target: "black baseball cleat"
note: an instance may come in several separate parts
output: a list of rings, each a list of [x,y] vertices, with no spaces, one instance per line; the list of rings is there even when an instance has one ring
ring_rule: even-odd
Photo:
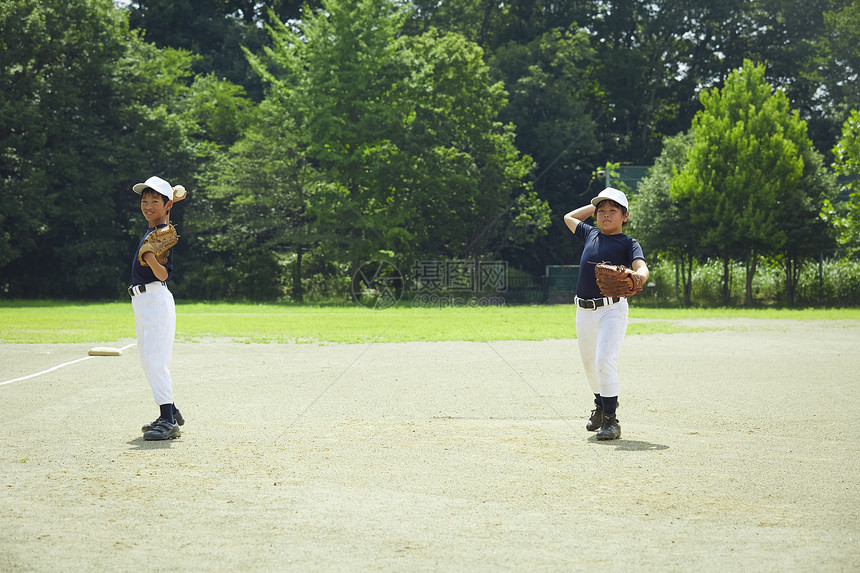
[[[178,424],[172,424],[168,421],[160,418],[153,423],[152,428],[143,435],[144,440],[150,441],[174,439],[181,435]]]
[[[184,425],[185,421],[181,413],[177,410],[174,414],[174,418],[176,423],[180,426]],[[157,420],[149,424],[142,426],[141,431],[145,433],[151,430],[155,425],[159,421]]]
[[[589,420],[586,425],[587,431],[597,431],[602,425],[604,417],[604,413],[602,407],[597,406],[592,412]]]
[[[613,440],[621,437],[621,429],[616,417],[615,415],[609,416],[604,415],[602,424],[596,435],[596,440]]]

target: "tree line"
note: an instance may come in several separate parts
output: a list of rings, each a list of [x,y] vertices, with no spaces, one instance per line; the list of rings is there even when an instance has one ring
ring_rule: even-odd
[[[619,164],[653,165],[633,196],[632,231],[653,258],[679,265],[688,303],[694,263],[723,260],[726,301],[730,262],[745,261],[748,297],[758,264],[780,264],[789,304],[803,264],[837,245],[853,254],[858,244],[860,200],[851,182],[860,170],[857,138],[860,106],[860,6],[849,0],[683,0],[640,1],[324,0],[314,2],[231,0],[152,0],[114,4],[109,0],[0,0],[0,297],[98,299],[119,297],[128,281],[131,257],[144,223],[130,186],[154,174],[189,188],[189,198],[171,215],[180,232],[176,295],[191,299],[316,300],[343,297],[357,264],[386,259],[407,270],[418,259],[505,260],[510,267],[538,276],[548,264],[576,264],[579,248],[566,231],[561,217],[603,188],[597,172]]]

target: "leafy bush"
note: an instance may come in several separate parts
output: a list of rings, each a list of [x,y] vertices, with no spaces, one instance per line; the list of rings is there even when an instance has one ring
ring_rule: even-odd
[[[825,259],[822,264],[820,273],[818,264],[807,265],[803,270],[798,285],[797,300],[799,304],[811,306],[860,306],[860,260],[854,260],[846,258],[838,259]]]
[[[795,306],[860,306],[860,261],[849,258],[832,258],[824,260],[820,268],[817,262],[805,261],[797,287]],[[681,305],[683,295],[682,286],[674,261],[661,259],[649,265],[651,276],[639,304],[663,305]],[[693,306],[709,307],[722,305],[722,291],[723,269],[721,260],[710,260],[702,264],[698,264],[693,268],[691,302]],[[752,285],[755,304],[765,306],[782,305],[786,303],[785,272],[781,265],[767,259],[759,263]],[[730,302],[732,306],[740,306],[744,304],[746,268],[744,262],[733,262],[730,267]]]

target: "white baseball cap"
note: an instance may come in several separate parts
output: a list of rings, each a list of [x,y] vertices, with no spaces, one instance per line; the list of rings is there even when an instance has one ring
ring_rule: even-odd
[[[629,209],[628,201],[624,193],[617,189],[609,187],[607,187],[591,200],[591,204],[596,207],[601,201],[609,199],[621,205],[626,209]]]
[[[174,192],[172,186],[166,181],[156,176],[152,176],[143,183],[134,184],[133,189],[137,194],[141,194],[145,189],[149,188],[154,190],[168,198],[168,200],[174,200]]]

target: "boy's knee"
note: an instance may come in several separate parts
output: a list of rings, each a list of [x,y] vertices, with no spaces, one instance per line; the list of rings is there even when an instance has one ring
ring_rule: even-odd
[[[597,369],[601,376],[609,376],[613,375],[617,372],[617,368],[614,360],[597,360]]]

